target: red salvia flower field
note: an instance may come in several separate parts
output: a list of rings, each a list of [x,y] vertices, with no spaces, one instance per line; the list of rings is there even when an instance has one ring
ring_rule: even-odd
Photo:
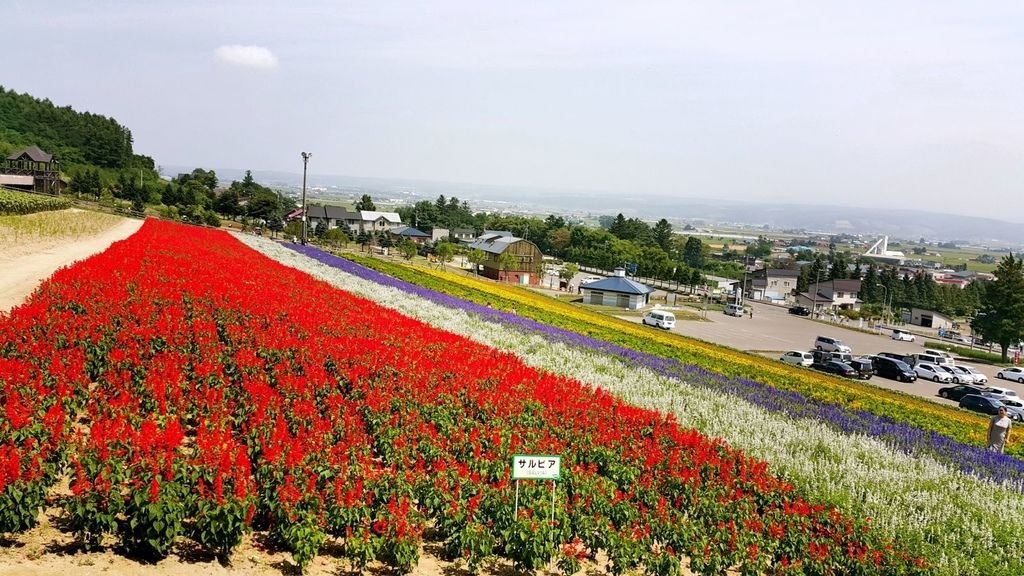
[[[13,533],[31,528],[53,486],[66,474],[72,493],[60,503],[82,545],[95,546],[114,535],[129,553],[158,559],[186,537],[226,559],[248,530],[266,530],[304,567],[329,537],[337,539],[345,556],[358,568],[376,560],[406,570],[416,564],[424,535],[443,541],[445,552],[475,568],[488,556],[502,556],[529,570],[555,562],[567,572],[604,550],[612,574],[643,567],[650,574],[669,574],[684,566],[699,574],[719,574],[730,568],[744,574],[927,574],[927,565],[874,536],[866,523],[801,498],[798,488],[774,476],[766,465],[661,414],[627,405],[608,394],[527,366],[519,359],[388,311],[263,257],[225,233],[149,220],[137,235],[84,262],[55,274],[28,302],[0,321],[0,532]],[[516,453],[561,454],[564,460],[552,523],[548,484],[523,482],[518,517],[514,517],[510,459]]]

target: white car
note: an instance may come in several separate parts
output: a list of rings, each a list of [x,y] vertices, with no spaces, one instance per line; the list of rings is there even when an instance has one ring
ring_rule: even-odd
[[[955,360],[953,356],[949,353],[945,351],[941,350],[931,349],[925,349],[922,354],[946,358],[946,362],[940,362],[943,364],[951,366],[955,365]]]
[[[822,336],[818,336],[815,341],[815,349],[829,352],[852,353],[851,348],[839,339]]]
[[[898,329],[892,329],[891,340],[915,342],[916,338],[914,334],[904,330]]]
[[[794,351],[788,351],[779,358],[781,362],[806,367],[810,367],[813,363],[814,358],[810,352]]]
[[[982,385],[987,384],[988,380],[986,376],[975,368],[968,366],[961,365],[951,367],[954,372],[954,383],[970,383]]]
[[[1007,388],[997,387],[988,387],[986,390],[990,396],[997,398],[1001,400],[1008,399],[1021,400],[1016,391]]]
[[[1016,381],[1020,383],[1024,383],[1024,368],[1018,367],[1010,367],[999,370],[996,375],[997,378],[1002,379]]]
[[[603,279],[603,278],[595,276],[589,276],[584,278],[583,278],[580,283],[581,284],[586,284],[598,281]]]
[[[951,383],[953,380],[952,374],[948,372],[941,367],[927,363],[918,363],[913,367],[919,378],[930,380],[937,382]]]

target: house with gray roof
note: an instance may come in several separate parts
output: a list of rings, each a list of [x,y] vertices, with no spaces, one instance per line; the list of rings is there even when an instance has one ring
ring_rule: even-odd
[[[625,270],[621,268],[614,269],[613,276],[581,285],[580,289],[583,295],[583,303],[588,304],[623,307],[634,311],[648,304],[650,294],[655,290],[648,286],[625,277]]]

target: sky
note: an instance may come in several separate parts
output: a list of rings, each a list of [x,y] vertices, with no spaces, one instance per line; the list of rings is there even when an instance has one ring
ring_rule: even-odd
[[[1017,203],[1024,185],[1024,3],[1017,1],[689,1],[518,0],[514,2],[374,0],[370,1],[168,0],[126,1],[4,0],[4,58],[0,85],[114,118],[133,130],[137,152],[152,156],[159,164],[302,172],[301,151],[310,151],[309,174],[328,174],[524,186],[622,196],[645,195],[907,208],[1024,220]]]

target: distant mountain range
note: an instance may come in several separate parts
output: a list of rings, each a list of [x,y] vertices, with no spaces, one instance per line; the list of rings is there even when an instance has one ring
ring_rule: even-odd
[[[440,194],[468,201],[475,210],[518,212],[528,214],[545,214],[554,213],[580,216],[622,213],[628,217],[651,219],[665,218],[676,223],[684,222],[757,228],[767,226],[774,230],[804,230],[809,232],[887,235],[893,238],[947,241],[1013,248],[1024,247],[1024,223],[1000,221],[995,219],[902,209],[832,206],[816,204],[791,204],[757,203],[724,199],[702,199],[587,192],[415,180],[340,176],[310,175],[307,179],[307,192],[312,196],[356,196],[366,193],[381,201],[408,202],[435,198]],[[302,174],[253,170],[254,179],[265,185],[294,190],[301,190]],[[243,170],[215,169],[222,185],[244,177]],[[164,166],[164,176],[191,171],[192,167]]]

